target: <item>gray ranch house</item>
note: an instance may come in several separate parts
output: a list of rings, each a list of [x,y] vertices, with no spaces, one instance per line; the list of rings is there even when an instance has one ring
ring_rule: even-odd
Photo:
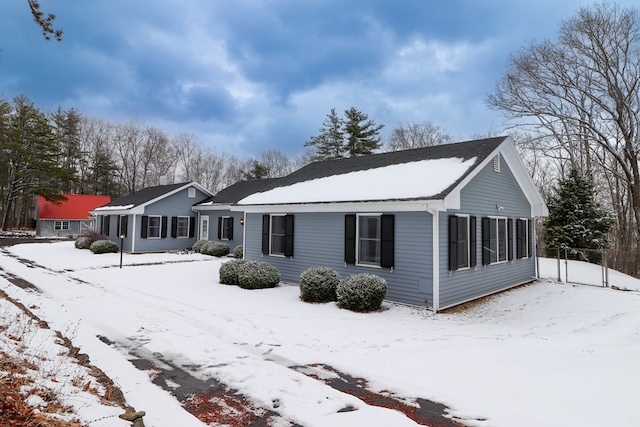
[[[190,249],[196,241],[196,214],[192,209],[193,205],[211,196],[211,192],[196,182],[188,182],[144,188],[91,211],[96,217],[96,229],[111,240],[120,244],[121,236],[123,240],[123,249],[128,252],[136,253],[145,252],[155,252]]]
[[[371,273],[383,277],[388,283],[387,300],[428,307],[437,311],[535,280],[537,276],[534,218],[548,215],[546,206],[525,168],[510,137],[498,137],[431,147],[312,163],[278,180],[275,187],[245,197],[229,208],[244,213],[244,255],[246,259],[267,261],[278,268],[284,281],[297,283],[302,272],[313,265],[331,267],[344,276],[360,273]]]
[[[220,191],[214,195],[193,206],[193,210],[198,213],[199,220],[198,235],[199,240],[217,240],[228,244],[231,250],[238,245],[243,245],[243,235],[244,213],[240,211],[232,211],[231,206],[235,205],[240,200],[254,193],[266,190],[276,185],[277,178],[243,181],[238,182]]]

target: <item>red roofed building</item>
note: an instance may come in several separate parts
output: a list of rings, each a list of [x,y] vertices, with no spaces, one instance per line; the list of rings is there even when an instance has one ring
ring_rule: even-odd
[[[109,196],[94,195],[85,195],[65,194],[66,200],[62,201],[58,204],[48,201],[42,196],[37,196],[36,227],[36,235],[40,237],[73,237],[77,236],[88,229],[93,230],[94,226],[95,218],[91,217],[89,212],[93,209],[109,203],[111,200]]]

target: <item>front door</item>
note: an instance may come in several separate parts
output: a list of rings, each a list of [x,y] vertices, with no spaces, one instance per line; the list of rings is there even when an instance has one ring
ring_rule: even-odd
[[[208,240],[209,228],[209,216],[201,216],[200,225],[200,240]]]

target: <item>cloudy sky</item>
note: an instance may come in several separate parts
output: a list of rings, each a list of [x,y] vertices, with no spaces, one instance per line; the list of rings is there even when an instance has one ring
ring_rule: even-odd
[[[384,124],[383,138],[398,124],[430,120],[461,140],[500,129],[501,115],[486,108],[485,97],[504,73],[508,57],[529,41],[555,37],[559,22],[574,15],[578,6],[592,4],[574,0],[448,0],[154,0],[65,1],[41,0],[44,11],[57,14],[56,26],[64,30],[63,42],[45,41],[30,14],[26,0],[2,0],[0,7],[0,96],[9,100],[22,93],[45,111],[74,108],[84,115],[119,123],[136,120],[170,134],[194,133],[202,143],[239,156],[250,156],[261,150],[276,148],[293,157],[304,152],[303,143],[318,130],[332,106],[340,112],[354,105],[377,123]]]

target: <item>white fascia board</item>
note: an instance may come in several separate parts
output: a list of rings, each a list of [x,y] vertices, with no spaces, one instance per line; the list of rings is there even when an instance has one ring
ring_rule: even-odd
[[[494,157],[499,153],[504,159],[531,207],[531,217],[548,216],[548,210],[544,201],[528,173],[511,137],[508,137],[449,193],[444,200],[445,209],[460,209],[460,192],[486,165],[493,161]]]
[[[196,182],[191,182],[184,185],[169,192],[163,194],[153,199],[139,205],[135,208],[143,208],[156,202],[176,193],[192,186],[193,186],[200,190],[209,196],[209,197],[214,195],[212,193],[201,185]],[[135,212],[138,213],[143,213],[141,212]]]
[[[418,200],[414,201],[396,201],[362,202],[328,203],[293,204],[277,205],[257,205],[235,206],[230,207],[232,211],[240,211],[248,213],[300,213],[323,212],[376,212],[444,210],[444,204],[443,200]]]
[[[213,204],[209,205],[194,205],[191,210],[198,211],[207,211],[228,210],[232,210],[232,205],[230,204]]]

